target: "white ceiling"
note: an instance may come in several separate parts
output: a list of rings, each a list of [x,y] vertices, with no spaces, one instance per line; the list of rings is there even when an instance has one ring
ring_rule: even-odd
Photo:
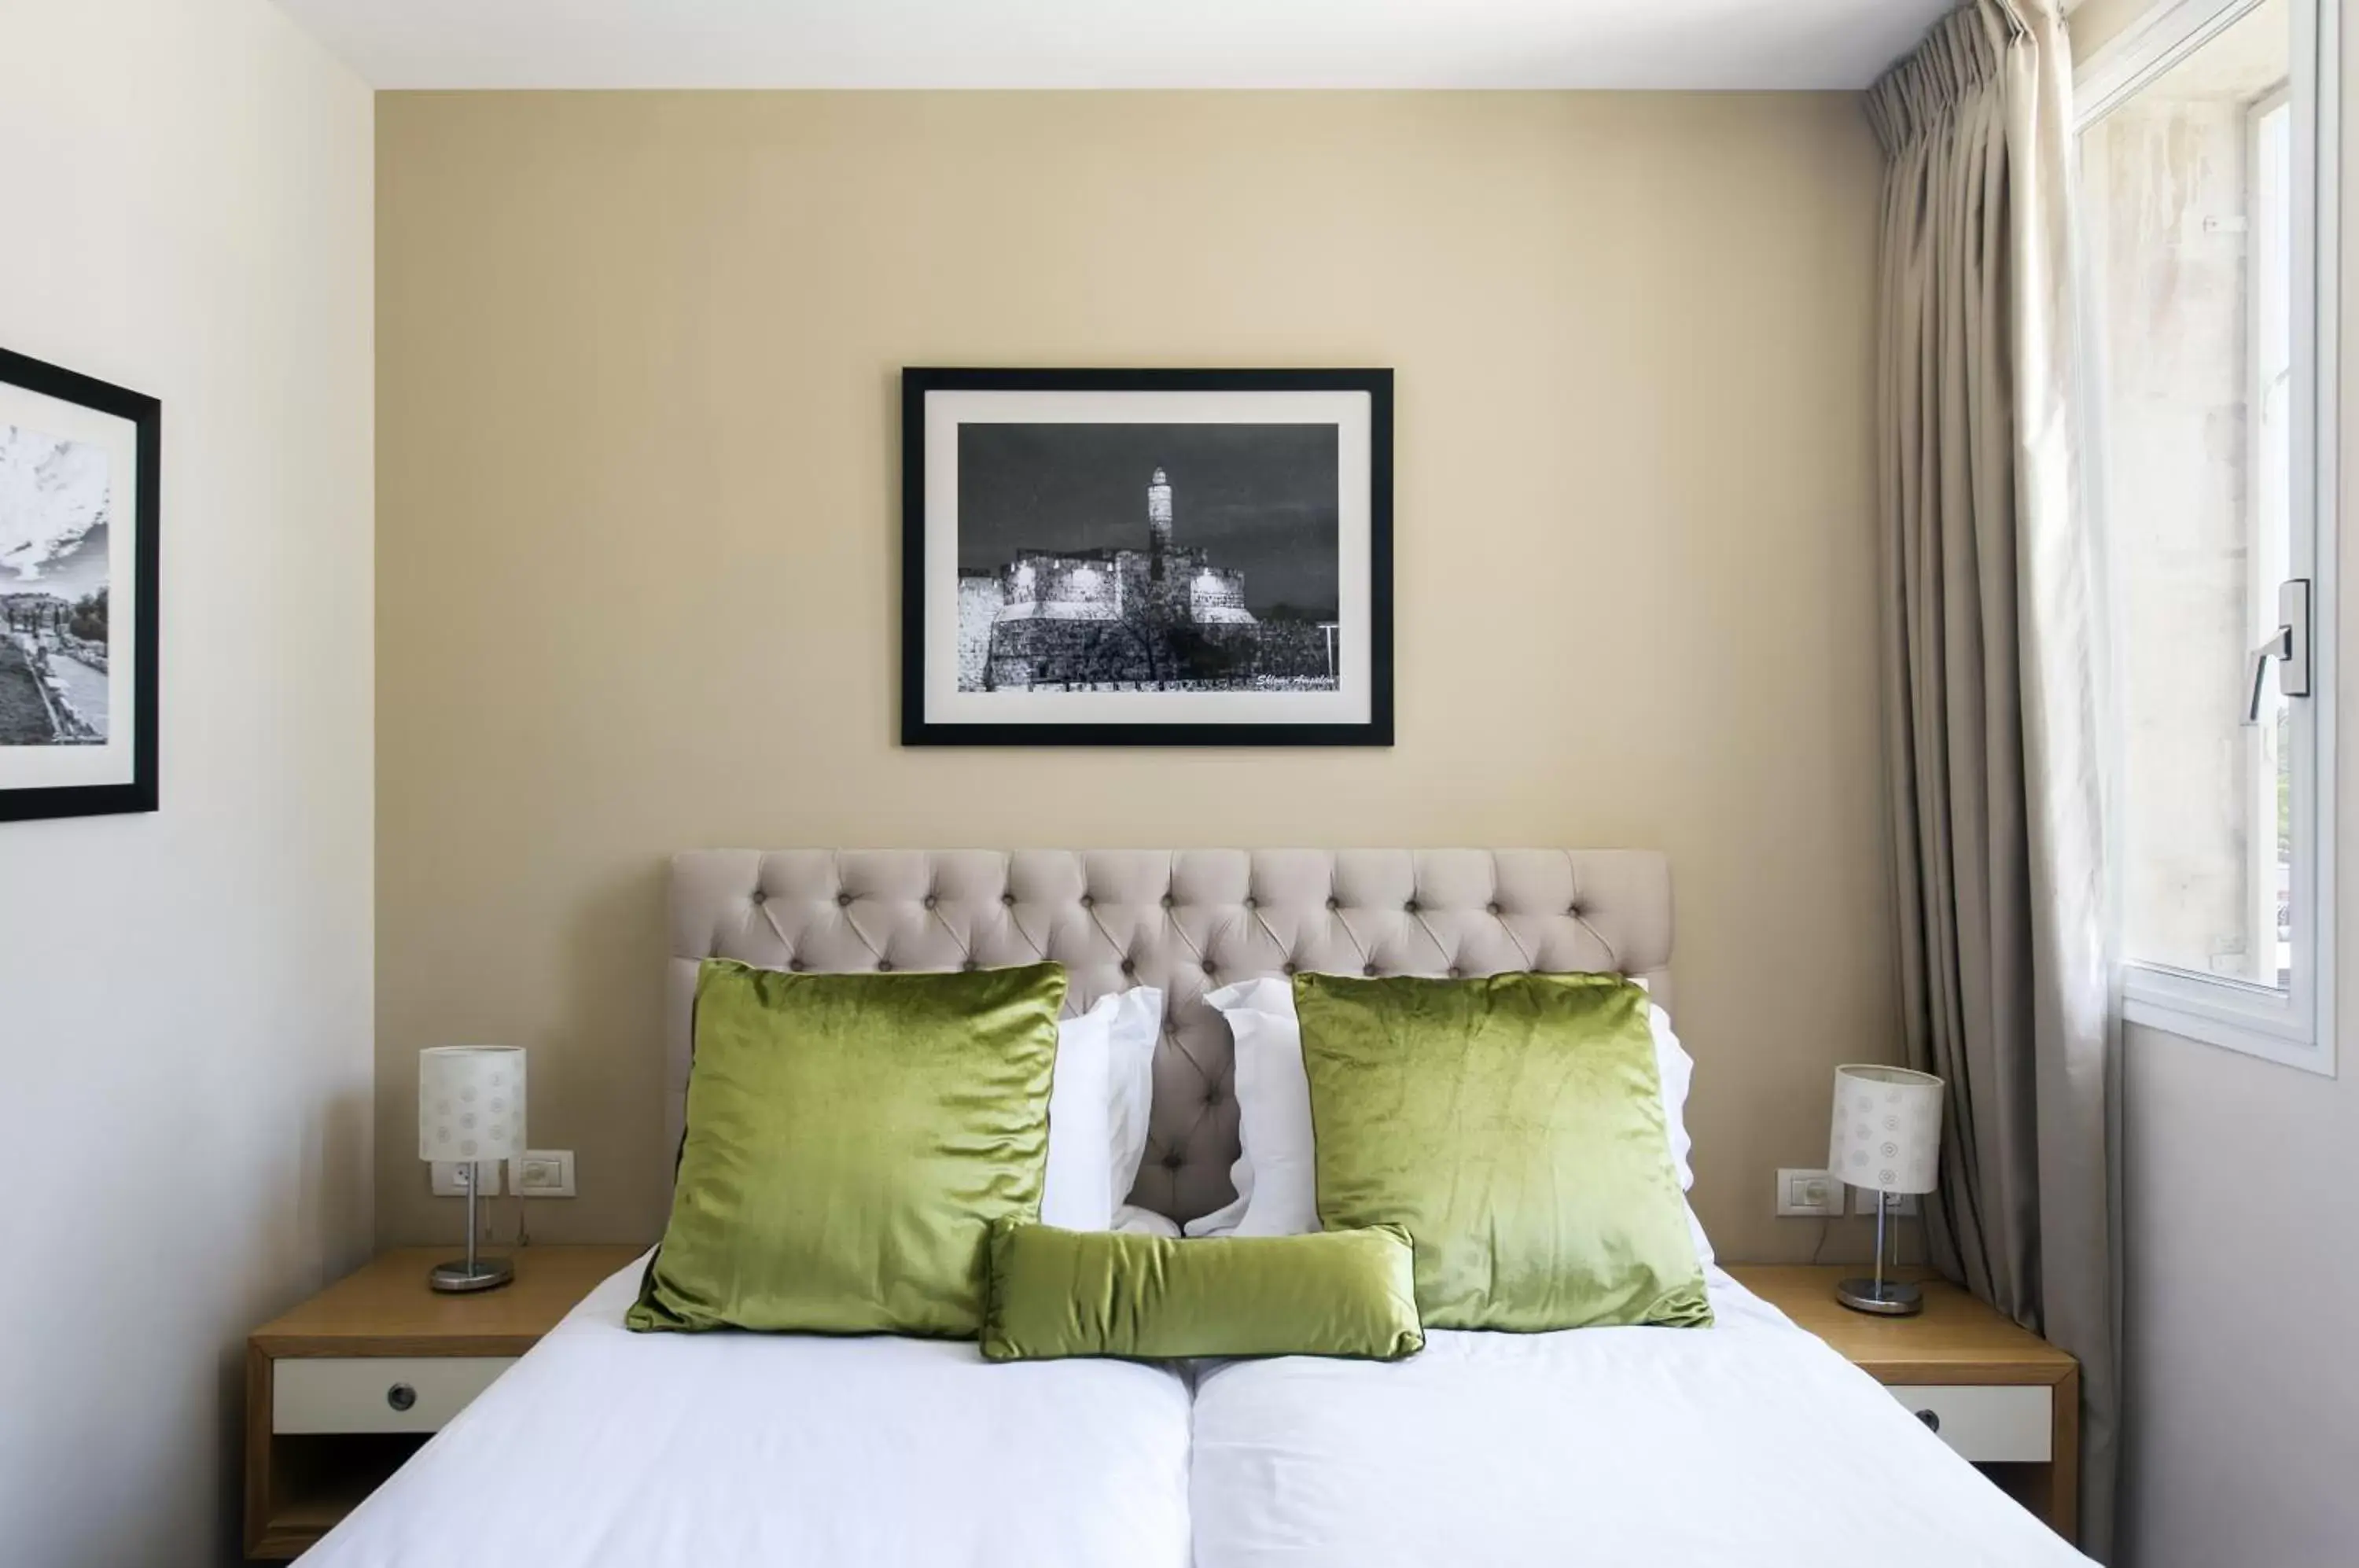
[[[1163,87],[1836,88],[1862,86],[1910,46],[1954,0],[278,0],[378,88],[799,87]]]

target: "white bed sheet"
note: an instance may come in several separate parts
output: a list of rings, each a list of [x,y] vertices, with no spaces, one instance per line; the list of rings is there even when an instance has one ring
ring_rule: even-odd
[[[1717,1323],[1711,1330],[1597,1329],[1535,1335],[1432,1332],[1421,1355],[1394,1365],[1296,1358],[1207,1366],[1197,1381],[1192,1479],[1195,1568],[1508,1568],[1647,1564],[1650,1568],[1822,1568],[1832,1563],[1897,1563],[1914,1568],[2062,1568],[2088,1562],[1948,1448],[1873,1380],[1715,1268],[1709,1276]]]
[[[987,1365],[971,1342],[785,1335],[631,1334],[621,1325],[642,1271],[636,1263],[603,1284],[303,1559],[307,1568],[451,1568],[479,1563],[550,1568],[1187,1568],[1190,1399],[1180,1377],[1159,1367],[1104,1361]]]

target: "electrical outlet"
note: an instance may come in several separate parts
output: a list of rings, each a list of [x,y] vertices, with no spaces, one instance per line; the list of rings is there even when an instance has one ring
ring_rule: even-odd
[[[1782,1216],[1833,1217],[1842,1214],[1842,1190],[1828,1171],[1821,1170],[1778,1169],[1776,1214]]]
[[[575,1196],[574,1156],[571,1150],[527,1150],[521,1159],[512,1161],[512,1189],[525,1197],[571,1197]]]
[[[477,1190],[478,1197],[496,1197],[501,1192],[500,1161],[492,1160],[473,1163],[435,1160],[430,1166],[430,1183],[433,1195],[462,1197],[467,1193],[467,1174],[471,1169],[480,1174],[481,1183]]]
[[[1889,1217],[1915,1217],[1919,1212],[1919,1196],[1913,1193],[1896,1193],[1889,1196],[1886,1212]],[[1853,1192],[1853,1214],[1872,1216],[1875,1214],[1877,1194],[1872,1188],[1854,1188]]]

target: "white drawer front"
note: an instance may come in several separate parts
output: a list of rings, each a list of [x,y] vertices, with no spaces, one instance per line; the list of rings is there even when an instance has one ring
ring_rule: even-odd
[[[285,1357],[273,1362],[273,1432],[284,1433],[428,1432],[437,1431],[516,1361],[514,1357],[397,1357],[346,1358]]]
[[[1887,1390],[1962,1456],[1975,1463],[2046,1462],[2051,1458],[2052,1427],[2052,1389],[2043,1385],[1895,1385]]]

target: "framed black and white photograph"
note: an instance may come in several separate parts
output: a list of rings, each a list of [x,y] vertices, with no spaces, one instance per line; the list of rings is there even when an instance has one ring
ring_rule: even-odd
[[[160,407],[156,398],[0,349],[0,821],[150,811],[157,809],[158,563]]]
[[[912,368],[903,371],[904,495],[902,739],[905,745],[1390,745],[1393,741],[1390,370],[1008,370]]]

